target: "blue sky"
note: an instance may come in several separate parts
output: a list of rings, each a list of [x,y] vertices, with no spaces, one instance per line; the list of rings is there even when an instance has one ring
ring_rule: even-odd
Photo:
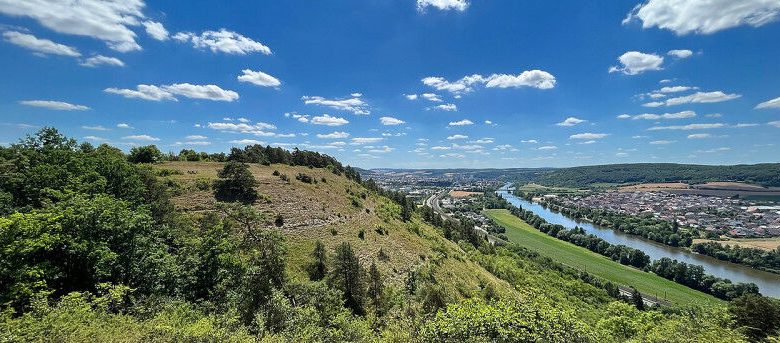
[[[112,1],[0,0],[0,71],[0,142],[7,144],[43,126],[55,126],[68,135],[95,143],[107,142],[127,150],[135,145],[155,144],[165,152],[188,148],[212,153],[254,142],[321,151],[355,166],[408,168],[565,166],[636,162],[670,162],[716,164],[777,162],[780,133],[780,1],[732,0],[556,1],[373,0],[367,1],[230,1]]]

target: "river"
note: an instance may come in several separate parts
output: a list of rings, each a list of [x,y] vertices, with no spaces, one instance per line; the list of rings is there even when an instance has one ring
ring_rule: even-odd
[[[664,245],[640,236],[627,234],[619,231],[585,222],[579,222],[562,214],[516,196],[509,192],[509,184],[496,191],[499,195],[514,205],[533,212],[550,223],[562,225],[567,228],[581,227],[587,232],[595,235],[613,244],[620,244],[641,250],[647,254],[653,260],[668,257],[683,262],[703,266],[706,273],[735,282],[751,282],[757,285],[761,293],[765,295],[780,298],[780,274],[769,273],[729,262],[723,261],[704,255],[693,253],[686,249]]]

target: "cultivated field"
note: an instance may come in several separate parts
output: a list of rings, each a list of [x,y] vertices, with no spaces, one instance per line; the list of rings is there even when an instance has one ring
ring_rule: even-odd
[[[746,248],[757,248],[767,250],[772,250],[777,249],[780,245],[780,237],[773,237],[771,238],[738,238],[732,238],[725,240],[713,241],[725,245],[732,245],[741,247]],[[700,239],[694,239],[693,243],[700,243],[711,242],[714,240]]]
[[[540,232],[506,210],[499,209],[495,210],[486,210],[485,214],[507,229],[506,234],[509,240],[572,267],[584,270],[594,275],[621,285],[635,286],[641,293],[666,299],[677,304],[691,304],[708,305],[721,303],[721,301],[714,297],[652,274],[614,262],[610,259],[573,244],[552,237]]]
[[[678,182],[674,183],[647,183],[625,186],[619,187],[618,190],[631,192],[636,191],[653,191],[673,189],[685,189],[689,188],[689,184]]]
[[[484,194],[481,192],[475,192],[459,190],[451,190],[449,193],[450,196],[454,198],[464,198],[472,196],[478,196]]]

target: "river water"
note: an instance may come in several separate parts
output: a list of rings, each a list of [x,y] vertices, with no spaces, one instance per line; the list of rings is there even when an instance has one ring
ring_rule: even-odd
[[[759,287],[759,291],[764,295],[780,298],[780,274],[769,273],[729,262],[723,261],[707,256],[690,252],[686,249],[664,245],[640,236],[627,234],[619,231],[585,222],[579,222],[564,215],[546,208],[538,204],[527,201],[510,193],[507,184],[496,192],[513,205],[533,212],[553,224],[559,224],[567,228],[581,227],[588,233],[593,234],[613,244],[620,244],[641,250],[647,254],[653,260],[667,257],[690,264],[700,265],[704,267],[706,273],[735,282],[753,282]]]

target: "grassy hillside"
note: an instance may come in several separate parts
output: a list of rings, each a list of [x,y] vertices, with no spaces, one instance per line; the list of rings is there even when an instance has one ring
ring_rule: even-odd
[[[586,166],[558,169],[539,174],[536,182],[544,185],[574,187],[585,187],[595,184],[655,183],[680,181],[688,183],[699,183],[713,181],[731,181],[752,183],[764,186],[780,186],[780,163],[774,163],[747,165],[717,166],[662,163],[640,163],[636,164],[621,164]]]
[[[550,257],[571,267],[583,270],[621,285],[635,286],[640,292],[664,298],[664,293],[670,302],[682,305],[709,305],[723,303],[719,299],[663,278],[626,266],[586,249],[550,236],[539,231],[504,209],[496,209],[494,210],[485,210],[485,214],[507,229],[506,234],[510,241],[538,252],[543,255]]]

